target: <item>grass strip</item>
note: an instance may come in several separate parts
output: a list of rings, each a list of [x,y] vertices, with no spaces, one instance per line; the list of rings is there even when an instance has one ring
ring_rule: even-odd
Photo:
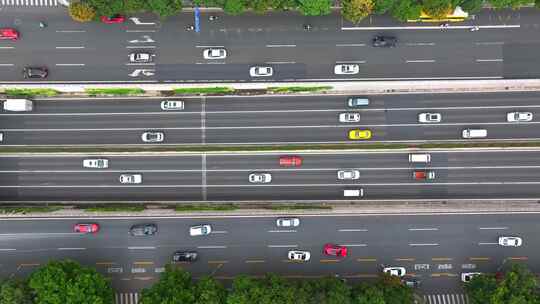
[[[141,212],[145,210],[146,209],[144,205],[130,205],[116,204],[113,204],[109,205],[101,205],[89,207],[83,207],[84,210],[90,212]]]
[[[177,88],[172,91],[176,94],[224,94],[231,93],[235,92],[235,89],[228,87],[204,87],[200,88]]]
[[[94,97],[100,95],[112,95],[119,96],[134,95],[143,94],[146,92],[142,89],[138,88],[88,88],[84,90],[89,96]]]
[[[232,204],[214,204],[216,205],[208,204],[179,204],[175,206],[175,211],[179,212],[194,211],[233,211],[238,209],[240,208],[236,205]]]
[[[268,92],[273,93],[288,93],[307,92],[314,92],[331,90],[334,87],[330,86],[291,86],[287,87],[268,87]]]
[[[4,92],[8,97],[29,97],[42,96],[49,97],[56,96],[62,94],[58,91],[53,89],[47,88],[42,88],[30,89],[28,88],[18,89],[14,88],[16,89],[5,89]]]
[[[282,205],[276,204],[278,205],[268,205],[263,207],[263,209],[272,210],[276,211],[277,210],[311,210],[331,210],[332,206],[316,204],[300,204],[286,205]]]
[[[38,213],[48,213],[63,209],[63,207],[61,206],[10,206],[6,206],[4,207],[0,207],[0,214],[17,214]]]

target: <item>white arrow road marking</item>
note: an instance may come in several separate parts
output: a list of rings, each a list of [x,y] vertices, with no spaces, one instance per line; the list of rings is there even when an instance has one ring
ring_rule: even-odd
[[[138,19],[140,18],[134,17],[130,17],[129,19],[133,21],[135,24],[140,25],[155,25],[155,23],[153,22],[142,22]]]
[[[155,41],[151,39],[149,35],[143,35],[142,38],[144,40],[130,40],[129,43],[151,43],[155,42]]]
[[[129,74],[127,74],[131,77],[137,77],[141,75],[146,76],[151,76],[155,75],[155,70],[153,69],[136,69],[136,70]]]

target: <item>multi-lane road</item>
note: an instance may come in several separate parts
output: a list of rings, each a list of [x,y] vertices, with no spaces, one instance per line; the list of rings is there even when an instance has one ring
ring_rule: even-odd
[[[37,100],[33,112],[0,112],[0,132],[4,133],[3,146],[35,145],[143,145],[141,134],[146,131],[160,131],[164,133],[164,141],[158,145],[201,145],[319,143],[385,142],[408,143],[461,141],[461,130],[468,128],[478,128],[487,129],[489,135],[484,140],[538,140],[540,136],[537,119],[524,123],[506,122],[506,113],[516,111],[532,112],[534,117],[539,117],[540,94],[533,92],[519,93],[378,95],[370,96],[371,105],[357,108],[346,107],[347,95],[278,96],[260,97],[205,97],[171,98],[185,101],[185,109],[181,111],[161,111],[159,102],[168,98],[126,98]],[[352,129],[370,129],[373,135],[370,141],[349,140],[347,132]],[[418,114],[424,112],[440,113],[443,120],[439,123],[426,124],[418,122]],[[343,123],[338,120],[339,113],[355,112],[360,114],[360,121],[356,123]]]
[[[364,200],[437,200],[462,199],[540,199],[539,150],[521,150],[451,151],[428,151],[432,159],[429,164],[409,163],[407,151],[391,152],[312,152],[294,153],[303,157],[302,167],[279,167],[279,156],[288,153],[178,154],[140,154],[100,155],[109,160],[109,169],[91,169],[82,167],[83,159],[94,157],[80,155],[36,156],[0,156],[0,200],[5,201],[217,201],[305,201],[352,200],[343,196],[346,189],[364,189]],[[271,184],[253,184],[249,182],[248,175],[255,172],[263,172],[272,174]],[[337,170],[353,168],[359,170],[361,176],[355,180],[337,180]],[[142,183],[129,185],[119,183],[119,176],[125,173],[142,173]],[[427,169],[435,172],[437,178],[430,180],[417,180],[412,177],[414,169],[421,170]]]

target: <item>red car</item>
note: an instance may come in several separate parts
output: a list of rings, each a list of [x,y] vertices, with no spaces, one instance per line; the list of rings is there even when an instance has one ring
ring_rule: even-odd
[[[280,156],[279,160],[279,164],[280,166],[289,167],[298,167],[302,165],[302,157],[298,156]]]
[[[111,16],[101,16],[101,21],[104,23],[109,24],[124,23],[126,20],[125,16],[118,14]]]
[[[81,223],[79,224],[75,224],[74,228],[74,232],[81,233],[97,233],[99,230],[99,225],[95,223]]]
[[[347,247],[329,243],[324,245],[323,253],[326,255],[342,257],[346,257],[348,252]]]
[[[413,178],[417,180],[434,179],[435,177],[435,172],[430,170],[415,170],[413,173]]]
[[[11,40],[15,41],[19,39],[19,32],[16,30],[12,28],[1,28],[0,31],[0,40]]]

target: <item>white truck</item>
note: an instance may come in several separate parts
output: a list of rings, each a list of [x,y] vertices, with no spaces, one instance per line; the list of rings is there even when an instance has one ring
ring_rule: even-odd
[[[24,112],[32,111],[33,109],[33,101],[26,99],[6,99],[3,104],[3,108],[5,111]]]

